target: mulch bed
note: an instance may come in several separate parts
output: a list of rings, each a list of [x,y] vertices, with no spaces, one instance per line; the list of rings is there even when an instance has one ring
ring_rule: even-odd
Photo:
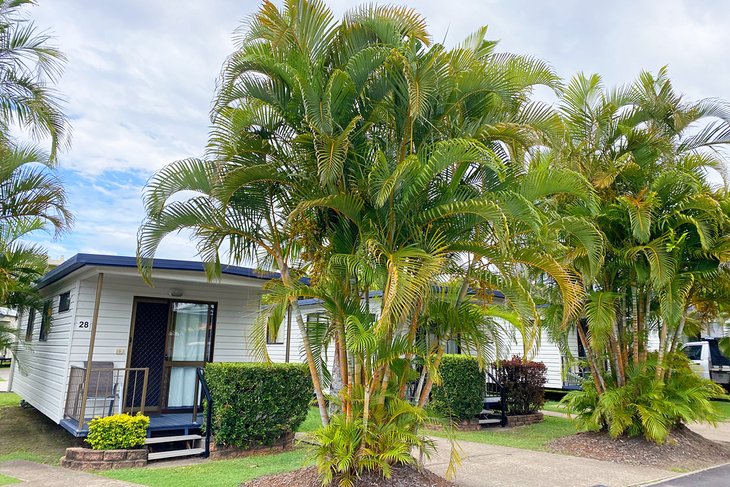
[[[398,466],[393,468],[391,479],[385,479],[380,475],[372,473],[365,473],[356,483],[356,487],[455,487],[453,483],[427,470],[418,469],[411,466]],[[316,467],[307,467],[290,472],[258,478],[242,484],[241,487],[321,487],[321,483],[318,477]],[[334,481],[331,486],[336,487],[338,482]]]
[[[665,444],[659,445],[649,442],[642,438],[619,437],[613,440],[606,432],[588,432],[564,437],[551,441],[548,446],[553,452],[620,463],[669,469],[684,469],[691,470],[723,463],[730,462],[730,447],[707,439],[682,426],[671,433]]]

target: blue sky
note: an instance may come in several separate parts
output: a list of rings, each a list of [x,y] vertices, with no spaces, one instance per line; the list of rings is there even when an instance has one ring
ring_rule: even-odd
[[[260,6],[256,0],[208,0],[204,2],[169,0],[128,0],[117,2],[82,0],[42,0],[30,12],[38,25],[53,32],[70,61],[59,87],[67,100],[67,110],[73,125],[72,148],[60,157],[60,173],[65,182],[76,221],[73,231],[59,239],[41,238],[51,258],[68,257],[80,252],[134,255],[137,228],[143,217],[141,196],[145,182],[159,168],[176,159],[201,155],[206,141],[210,103],[221,64],[233,48],[231,33]],[[500,50],[534,55],[550,62],[565,79],[579,71],[601,73],[608,85],[630,82],[642,68],[654,71],[667,64],[676,88],[689,98],[714,97],[730,98],[730,64],[726,51],[730,41],[730,2],[665,0],[604,2],[524,0],[412,0],[389,2],[409,5],[426,16],[435,40],[454,44],[483,24],[489,26],[489,38],[500,40]],[[185,236],[171,236],[163,243],[159,257],[195,259],[195,247]],[[327,2],[338,16],[359,3],[338,0]]]

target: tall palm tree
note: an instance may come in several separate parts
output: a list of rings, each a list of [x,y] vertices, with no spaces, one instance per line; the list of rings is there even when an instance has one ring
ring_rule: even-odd
[[[69,143],[69,128],[67,119],[62,109],[62,98],[53,86],[60,76],[66,59],[62,52],[51,43],[53,39],[49,34],[39,31],[35,24],[26,17],[25,6],[34,4],[34,0],[1,0],[0,5],[0,135],[5,142],[9,142],[9,131],[13,125],[17,125],[30,132],[35,139],[49,137],[51,142],[50,160],[56,161],[58,149]]]
[[[566,139],[553,156],[559,164],[580,171],[590,180],[598,198],[600,210],[594,222],[604,238],[603,265],[598,269],[590,269],[578,259],[574,263],[584,277],[586,295],[580,315],[587,327],[573,319],[573,325],[586,351],[597,396],[641,379],[641,373],[651,367],[656,380],[660,383],[672,374],[672,357],[688,315],[695,283],[710,278],[727,258],[728,222],[726,197],[709,185],[707,170],[722,169],[725,163],[718,152],[705,150],[730,143],[730,112],[725,104],[716,100],[686,101],[674,91],[665,69],[655,76],[645,72],[629,87],[605,90],[598,75],[577,75],[569,84],[562,98],[560,110],[566,127]],[[654,440],[661,441],[662,434],[648,427],[643,421],[636,421],[638,429]],[[656,332],[659,340],[656,363],[649,353],[648,336]],[[563,206],[560,210],[572,214],[573,208]],[[612,422],[608,416],[601,421]]]

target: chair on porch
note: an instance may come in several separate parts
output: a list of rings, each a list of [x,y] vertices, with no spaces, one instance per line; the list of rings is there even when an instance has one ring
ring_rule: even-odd
[[[96,411],[96,401],[101,400],[105,402],[109,400],[108,415],[112,415],[114,410],[114,406],[119,396],[119,385],[114,376],[114,363],[110,362],[92,361],[90,369],[88,366],[88,361],[83,362],[86,373],[90,374],[87,397],[87,406],[90,399],[94,400],[93,406],[94,414]],[[80,398],[82,397],[84,385],[83,381],[78,387],[76,404],[80,404]],[[83,414],[85,417],[85,410]]]

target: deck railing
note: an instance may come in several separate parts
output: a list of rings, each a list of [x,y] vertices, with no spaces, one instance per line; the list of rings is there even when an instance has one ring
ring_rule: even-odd
[[[198,367],[196,370],[196,382],[195,395],[196,401],[193,410],[193,422],[197,422],[198,416],[198,408],[199,388],[206,403],[205,406],[205,428],[204,426],[205,435],[204,452],[202,456],[207,459],[210,454],[210,446],[212,434],[212,423],[213,401],[209,388],[205,379],[205,372],[203,367]]]
[[[584,365],[581,359],[576,360],[572,360],[565,356],[561,356],[561,361],[563,381],[563,387],[566,389],[576,389],[581,388],[585,379],[590,377],[590,368]]]
[[[90,418],[109,416],[123,411],[132,414],[139,412],[144,414],[149,372],[148,368],[115,368],[112,362],[92,362],[90,368],[85,362],[83,367],[71,366],[64,413],[64,417],[77,421],[80,430]]]
[[[507,424],[507,391],[505,385],[497,378],[500,377],[499,370],[496,363],[493,363],[488,365],[485,371],[486,373],[486,397],[500,397],[500,426],[504,428]]]

